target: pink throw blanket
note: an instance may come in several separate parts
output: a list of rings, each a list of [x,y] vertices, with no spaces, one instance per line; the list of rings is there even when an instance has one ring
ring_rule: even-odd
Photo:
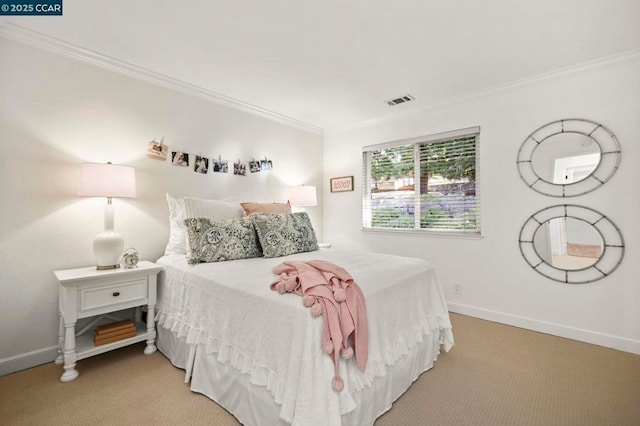
[[[346,360],[355,355],[357,367],[363,372],[366,368],[368,350],[368,335],[365,299],[361,290],[346,270],[330,262],[319,260],[310,261],[288,261],[277,266],[272,270],[278,277],[271,285],[271,290],[276,290],[281,294],[288,292],[303,296],[303,305],[310,308],[313,316],[323,315],[322,349],[332,358],[335,368],[335,375],[332,381],[332,386],[335,391],[341,392],[345,384],[339,375],[339,353]]]

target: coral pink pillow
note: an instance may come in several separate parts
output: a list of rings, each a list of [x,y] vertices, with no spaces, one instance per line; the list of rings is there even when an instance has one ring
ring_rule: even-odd
[[[291,213],[291,207],[289,203],[257,203],[247,202],[245,203],[240,203],[246,215],[259,214],[276,214]]]

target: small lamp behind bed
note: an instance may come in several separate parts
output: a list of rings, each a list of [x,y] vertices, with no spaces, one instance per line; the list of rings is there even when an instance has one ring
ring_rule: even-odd
[[[315,186],[308,186],[303,185],[299,186],[295,186],[290,188],[289,202],[292,207],[298,207],[300,211],[304,211],[304,207],[311,206],[317,206],[317,195]]]
[[[120,260],[124,246],[124,241],[121,235],[114,231],[114,208],[112,202],[112,197],[136,198],[135,168],[129,166],[116,165],[109,163],[82,163],[78,196],[107,197],[107,203],[105,207],[105,230],[97,235],[93,243],[93,248],[98,270],[113,269],[120,267]]]

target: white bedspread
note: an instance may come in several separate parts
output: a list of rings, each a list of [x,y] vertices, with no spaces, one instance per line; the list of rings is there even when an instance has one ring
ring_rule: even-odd
[[[347,252],[330,249],[272,259],[260,258],[201,264],[190,267],[183,256],[164,256],[156,262],[166,267],[158,296],[158,324],[185,338],[188,344],[200,346],[223,362],[249,375],[251,384],[266,387],[280,407],[280,417],[288,422],[307,426],[340,424],[340,416],[354,409],[356,404],[350,393],[371,385],[374,376],[385,376],[388,367],[394,364],[427,336],[439,335],[444,348],[447,352],[454,343],[443,291],[430,264],[418,259],[358,252]],[[271,291],[269,285],[275,278],[271,269],[287,259],[306,260],[322,259],[344,267],[361,287],[366,299],[369,328],[369,358],[365,373],[359,371],[354,360],[340,361],[340,373],[345,381],[344,391],[338,394],[332,390],[333,364],[321,348],[322,317],[313,318],[299,296]]]

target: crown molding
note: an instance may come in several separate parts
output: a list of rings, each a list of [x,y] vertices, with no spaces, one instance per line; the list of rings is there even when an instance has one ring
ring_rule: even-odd
[[[313,133],[329,135],[342,133],[398,120],[410,115],[445,106],[469,101],[544,81],[640,57],[640,49],[633,49],[613,55],[520,79],[457,96],[434,102],[417,109],[377,118],[325,129],[210,90],[196,85],[83,48],[26,28],[10,22],[5,19],[0,19],[0,37],[15,41],[76,60],[160,86],[269,119],[289,126]]]
[[[324,135],[334,135],[376,125],[392,122],[417,113],[423,112],[430,109],[438,108],[458,103],[467,102],[478,98],[492,95],[544,81],[553,79],[605,66],[619,62],[636,59],[640,56],[640,49],[632,49],[616,54],[543,73],[531,76],[479,90],[452,97],[437,101],[417,109],[395,114],[341,126],[330,128],[324,130]]]
[[[216,92],[184,81],[83,48],[3,20],[0,24],[0,37],[14,41],[96,66],[101,68],[128,76],[159,86],[204,99],[219,104],[243,111],[312,133],[323,134],[323,129],[287,116]]]

